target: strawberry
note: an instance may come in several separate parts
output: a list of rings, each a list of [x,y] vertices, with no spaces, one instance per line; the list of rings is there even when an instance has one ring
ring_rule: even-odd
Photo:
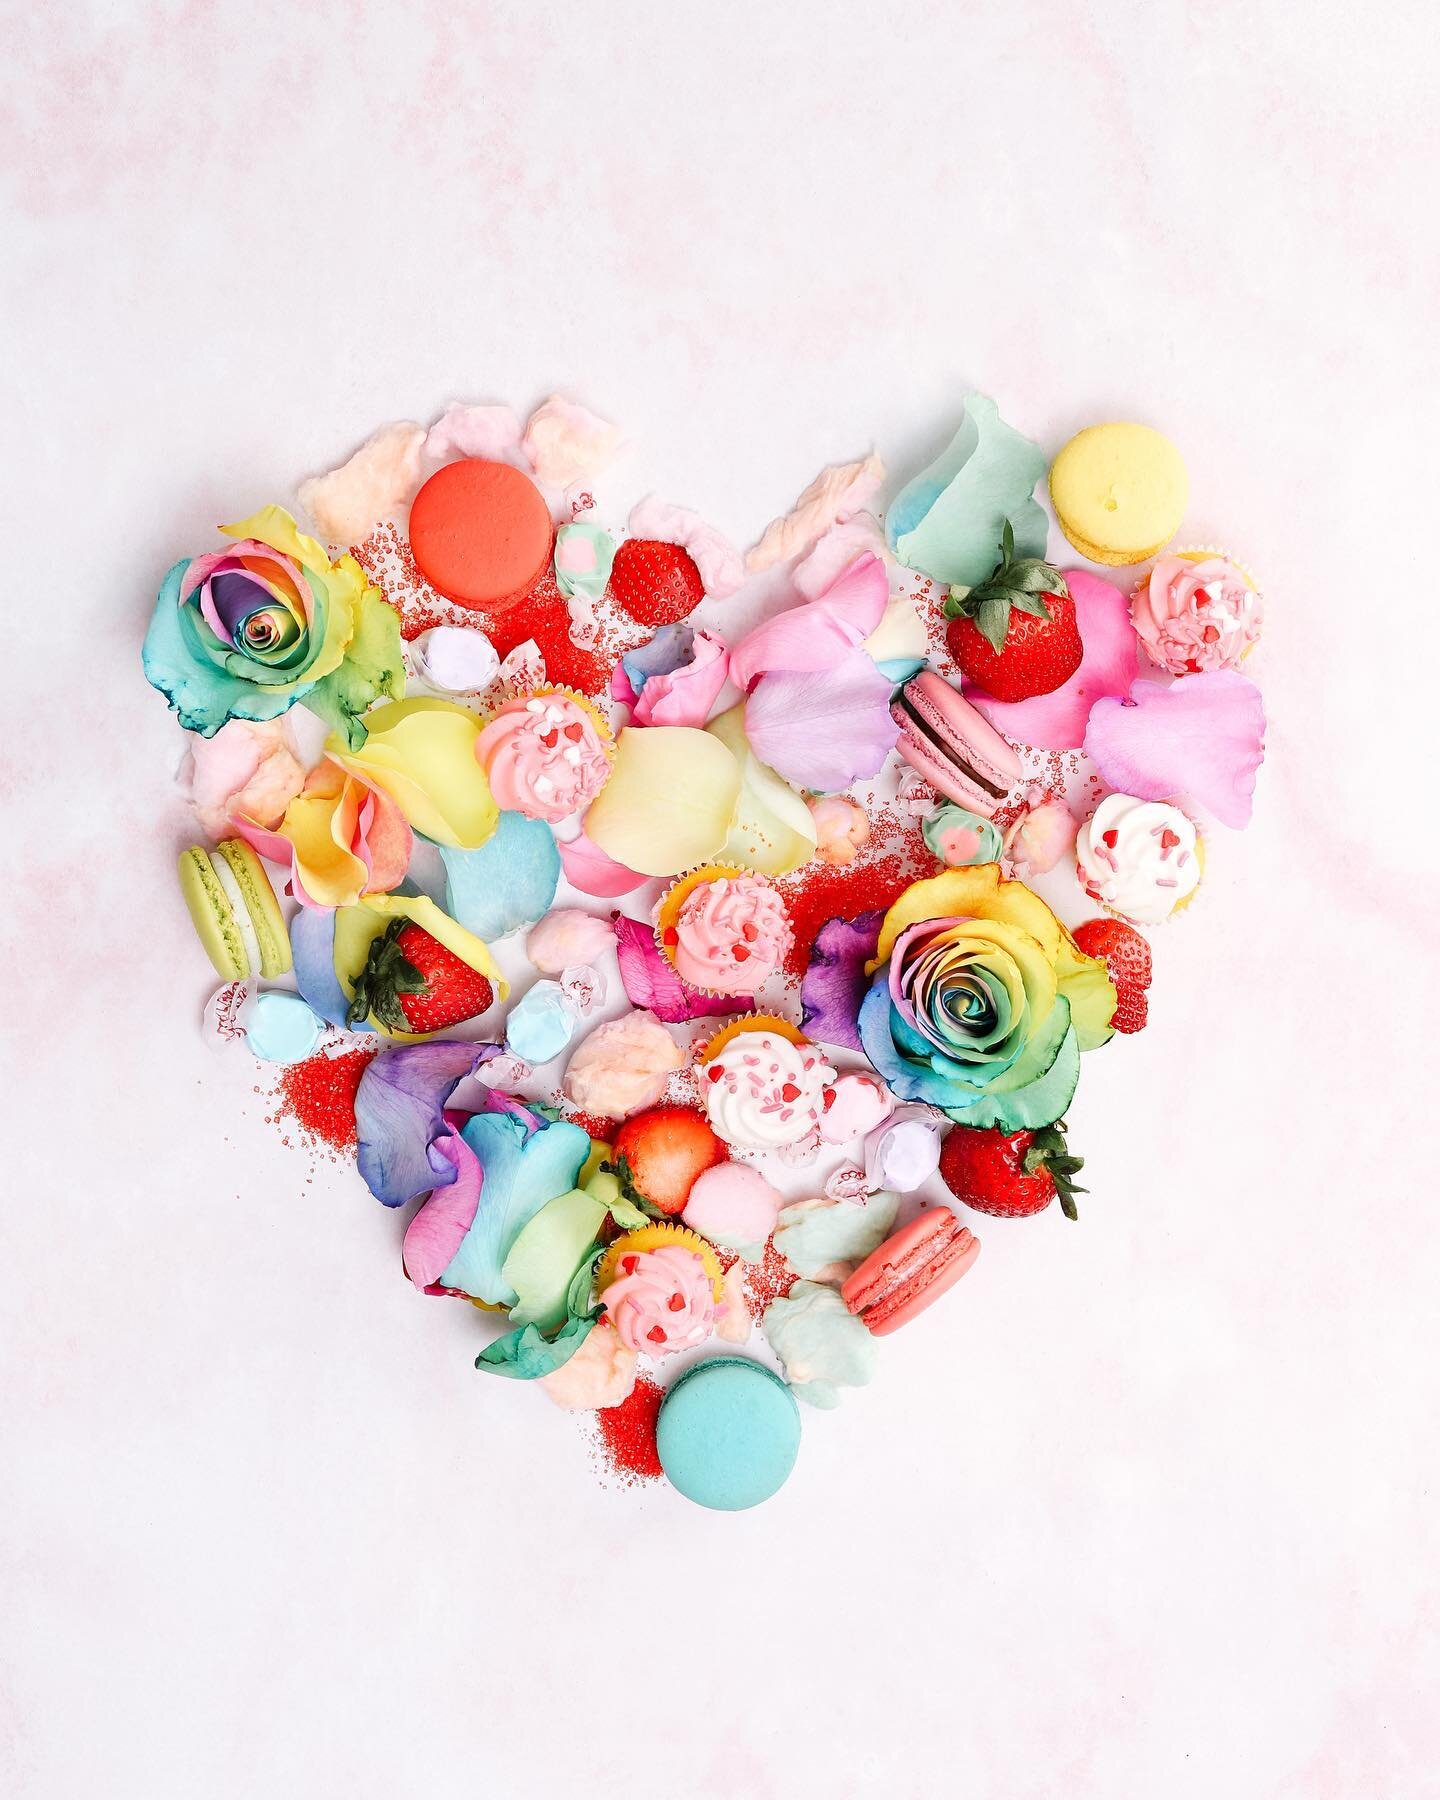
[[[947,645],[955,663],[969,680],[1000,701],[1015,701],[1051,692],[1063,685],[1079,667],[1083,652],[1072,600],[1061,572],[1040,558],[1015,559],[1013,528],[1007,519],[1003,527],[1000,563],[986,580],[972,589],[954,588],[943,609],[948,620]]]
[[[616,549],[610,579],[610,591],[617,604],[637,623],[656,626],[678,622],[692,612],[704,597],[703,583],[697,566],[683,547],[657,540],[628,538]]]
[[[390,1031],[435,1032],[483,1014],[493,1004],[492,984],[422,927],[404,919],[395,919],[371,945],[367,962],[356,982],[346,1021],[353,1026],[372,1016]]]
[[[1129,924],[1113,918],[1096,918],[1082,924],[1072,935],[1084,954],[1104,961],[1117,993],[1117,1005],[1113,1021],[1115,1030],[1122,1033],[1137,1033],[1147,1023],[1148,1005],[1146,993],[1151,981],[1152,959],[1147,939]]]
[[[1070,1155],[1061,1123],[1038,1130],[1007,1134],[1001,1130],[955,1126],[945,1138],[941,1151],[939,1173],[955,1198],[975,1210],[998,1217],[1024,1217],[1043,1211],[1057,1195],[1066,1218],[1078,1217],[1073,1195],[1082,1191],[1071,1180],[1083,1165],[1083,1159]]]
[[[683,1211],[693,1183],[704,1170],[727,1159],[728,1152],[701,1112],[682,1105],[661,1105],[627,1119],[612,1139],[612,1165],[627,1195],[646,1210],[659,1217],[673,1217]]]

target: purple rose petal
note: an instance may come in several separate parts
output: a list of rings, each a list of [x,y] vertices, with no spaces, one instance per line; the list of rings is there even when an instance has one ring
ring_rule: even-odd
[[[870,984],[863,965],[874,956],[884,913],[875,909],[850,920],[834,917],[817,932],[801,990],[803,1030],[818,1040],[864,1053],[857,1025],[860,1004]]]
[[[1146,800],[1190,799],[1224,825],[1240,830],[1250,821],[1256,774],[1264,755],[1265,714],[1259,689],[1235,670],[1186,675],[1167,687],[1155,681],[1136,681],[1127,700],[1104,699],[1094,707],[1083,747],[1110,788]]]
[[[821,792],[837,792],[877,773],[897,741],[898,728],[889,711],[893,684],[862,649],[851,648],[830,668],[811,672],[772,672],[761,676],[746,703],[745,734],[757,757],[794,786]]]
[[[361,1077],[355,1101],[359,1170],[374,1196],[388,1207],[397,1207],[415,1196],[456,1182],[457,1167],[437,1146],[436,1140],[445,1133],[444,1106],[459,1083],[500,1051],[498,1045],[443,1040],[388,1049],[377,1054]]]

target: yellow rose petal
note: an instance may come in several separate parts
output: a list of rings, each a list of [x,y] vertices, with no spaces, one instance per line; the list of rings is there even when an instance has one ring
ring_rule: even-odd
[[[481,724],[468,710],[439,699],[419,698],[388,703],[369,712],[364,720],[370,732],[362,748],[351,753],[337,736],[327,741],[327,753],[389,794],[413,828],[424,836],[450,848],[475,849],[486,843],[498,826],[499,811],[473,749]]]
[[[611,777],[584,816],[585,835],[604,853],[627,868],[651,876],[675,875],[716,855],[724,846],[732,824],[741,787],[741,769],[734,755],[720,740],[703,730],[686,727],[631,727],[620,731]]]
[[[722,861],[730,861],[772,877],[788,874],[813,859],[817,841],[814,818],[800,794],[754,754],[744,731],[744,702],[707,724],[706,732],[720,740],[733,753],[741,772],[740,791],[730,832],[719,853]]]
[[[354,983],[365,965],[370,945],[394,917],[406,918],[423,928],[460,959],[489,980],[499,1001],[508,997],[509,985],[484,943],[453,920],[426,896],[369,896],[358,905],[342,907],[335,913],[334,964],[345,996],[353,997]],[[423,1041],[435,1034],[394,1032],[381,1028],[381,1035],[401,1042]]]

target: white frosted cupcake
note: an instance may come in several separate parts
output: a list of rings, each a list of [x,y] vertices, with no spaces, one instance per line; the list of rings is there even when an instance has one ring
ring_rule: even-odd
[[[725,1028],[705,1047],[698,1085],[711,1127],[734,1150],[776,1152],[789,1161],[807,1161],[819,1147],[819,1125],[837,1074],[818,1048],[785,1020],[753,1013]]]
[[[1190,901],[1203,874],[1203,846],[1193,822],[1174,805],[1117,793],[1108,795],[1081,826],[1075,843],[1077,874],[1089,897],[1109,911],[1136,924],[1159,924]]]

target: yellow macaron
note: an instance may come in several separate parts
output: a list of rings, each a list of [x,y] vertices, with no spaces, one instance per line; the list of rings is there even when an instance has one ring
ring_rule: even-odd
[[[1178,530],[1188,501],[1188,476],[1178,449],[1159,432],[1138,423],[1112,422],[1088,427],[1070,440],[1054,459],[1049,476],[1050,493],[1059,524],[1070,543],[1090,561],[1111,566],[1134,564],[1156,555]]]

